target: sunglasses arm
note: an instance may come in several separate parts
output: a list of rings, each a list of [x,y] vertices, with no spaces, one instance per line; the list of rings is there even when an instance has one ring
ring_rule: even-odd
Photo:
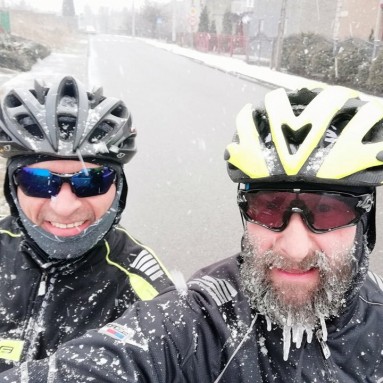
[[[246,222],[244,218],[243,213],[242,214],[241,209],[239,209],[239,211],[242,223],[244,229],[246,229]],[[237,194],[238,196],[238,192],[240,189],[240,184],[238,184],[237,190]]]

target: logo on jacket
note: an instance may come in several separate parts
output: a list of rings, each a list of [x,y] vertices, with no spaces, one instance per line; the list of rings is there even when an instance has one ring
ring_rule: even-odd
[[[0,339],[0,359],[12,360],[13,361],[18,361],[20,360],[24,344],[24,341],[20,340],[10,339]]]
[[[123,343],[130,344],[145,350],[148,350],[147,342],[138,331],[126,326],[121,325],[117,323],[110,323],[102,328],[97,332],[108,336],[114,339]]]

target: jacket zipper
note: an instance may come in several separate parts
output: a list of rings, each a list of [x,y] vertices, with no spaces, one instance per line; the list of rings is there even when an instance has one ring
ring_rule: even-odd
[[[23,353],[26,360],[35,359],[35,356],[38,351],[38,347],[36,343],[37,337],[41,327],[41,320],[45,310],[43,302],[47,299],[46,295],[48,290],[48,280],[49,276],[48,271],[44,270],[41,275],[40,281],[38,286],[36,298],[37,298],[34,303],[34,308],[38,307],[37,311],[32,310],[31,317],[28,322],[28,326],[26,330],[25,337],[29,340],[29,344]]]
[[[316,336],[321,347],[323,355],[326,361],[331,355],[331,352],[327,344],[326,343],[323,339],[323,335],[322,330],[319,329],[316,333]]]
[[[323,338],[323,333],[320,329],[316,332],[316,336],[321,348],[324,359],[324,365],[328,374],[328,378],[329,378],[328,382],[333,383],[339,383],[338,379],[334,375],[335,369],[331,368],[333,364],[330,358],[331,354],[330,348],[328,346],[326,342]]]
[[[40,280],[37,296],[42,296],[46,294],[47,290],[47,286],[48,274],[47,272],[43,272],[42,276]]]

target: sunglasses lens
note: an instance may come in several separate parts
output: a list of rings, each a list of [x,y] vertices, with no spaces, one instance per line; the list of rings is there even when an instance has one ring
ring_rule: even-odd
[[[357,196],[347,195],[335,193],[317,192],[308,192],[297,193],[282,191],[251,191],[242,193],[239,195],[239,206],[244,216],[248,221],[260,224],[273,230],[279,230],[284,228],[287,224],[294,207],[299,208],[309,226],[315,230],[324,232],[330,230],[346,226],[355,222],[359,219],[363,211],[357,207],[361,199]]]
[[[72,190],[78,197],[90,197],[104,194],[109,190],[115,179],[115,170],[107,167],[84,169],[72,176],[61,176],[46,169],[24,167],[17,170],[14,176],[15,182],[27,196],[41,198],[48,198],[55,196],[59,193],[63,182],[70,182]]]
[[[27,196],[41,198],[49,198],[58,194],[61,183],[57,181],[50,171],[46,169],[31,168],[26,167],[18,169],[15,174],[15,179],[16,183]]]
[[[115,179],[115,172],[113,169],[106,167],[100,168],[94,168],[83,170],[76,174],[71,177],[71,183],[74,189],[75,193],[78,197],[88,197],[100,195],[105,194],[109,190]]]
[[[255,193],[247,193],[246,197],[247,201],[244,213],[250,220],[261,224],[273,229],[278,229],[282,227],[284,223],[283,220],[284,214],[291,202],[295,197],[293,193],[279,192],[264,192],[260,191]]]
[[[299,199],[303,201],[307,209],[310,213],[311,223],[314,228],[318,230],[327,230],[340,227],[345,226],[353,222],[359,215],[355,207],[358,201],[356,197],[332,194],[301,193]]]

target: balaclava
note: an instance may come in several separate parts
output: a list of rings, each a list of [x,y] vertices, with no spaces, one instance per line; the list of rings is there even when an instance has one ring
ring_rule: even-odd
[[[22,210],[18,202],[16,187],[13,180],[13,175],[16,169],[25,166],[44,161],[55,160],[61,159],[43,155],[36,156],[20,157],[11,158],[8,162],[7,167],[7,172],[4,185],[4,195],[5,195],[11,210],[11,214],[17,218],[19,226],[34,249],[38,248],[39,255],[51,261],[76,259],[81,257],[99,243],[111,229],[113,225],[118,223],[125,205],[127,193],[127,185],[123,170],[122,165],[110,161],[90,159],[86,158],[85,162],[95,163],[113,168],[116,172],[117,176],[116,187],[116,195],[110,208],[102,217],[85,230],[78,235],[69,237],[54,236],[33,223],[25,214]]]

